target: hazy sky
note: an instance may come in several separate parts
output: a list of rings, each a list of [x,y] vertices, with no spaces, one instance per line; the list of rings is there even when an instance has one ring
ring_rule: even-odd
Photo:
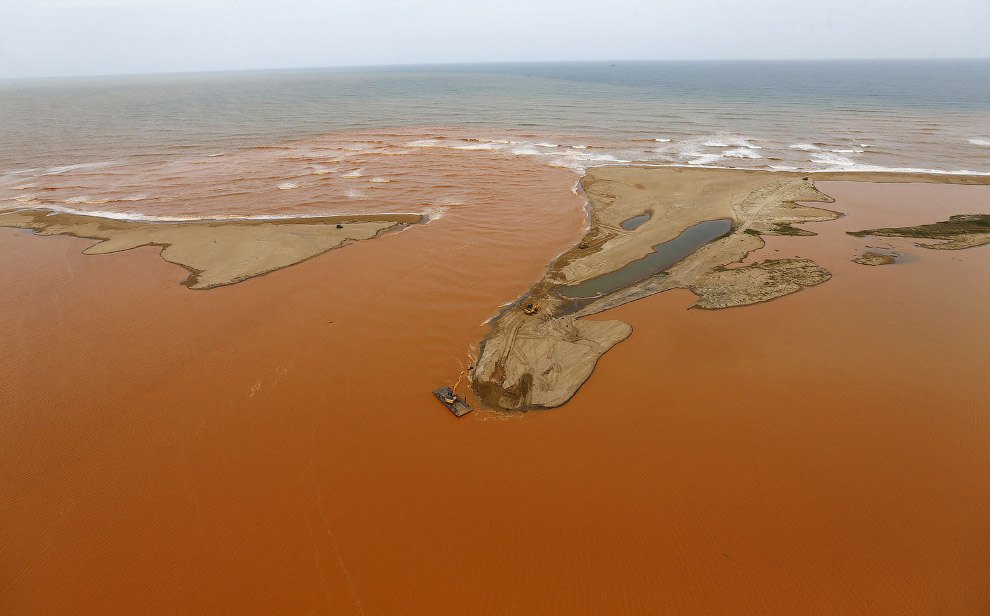
[[[264,68],[493,61],[765,58],[803,58],[990,57],[990,0],[501,0],[437,0],[429,2],[369,0],[0,0],[0,78]]]

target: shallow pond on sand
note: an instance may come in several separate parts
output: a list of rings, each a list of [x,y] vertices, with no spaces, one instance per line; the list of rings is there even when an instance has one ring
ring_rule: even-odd
[[[728,233],[731,229],[731,219],[720,219],[700,223],[690,227],[674,239],[654,246],[654,252],[643,258],[632,262],[616,271],[607,273],[582,283],[561,289],[561,295],[570,298],[587,298],[612,292],[665,270],[711,241]]]

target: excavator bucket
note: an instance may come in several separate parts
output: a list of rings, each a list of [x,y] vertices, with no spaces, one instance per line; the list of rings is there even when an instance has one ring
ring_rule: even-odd
[[[450,387],[442,387],[432,392],[455,416],[460,417],[474,410],[465,401],[461,396],[453,394]],[[449,398],[454,397],[454,402],[448,403],[445,398]]]

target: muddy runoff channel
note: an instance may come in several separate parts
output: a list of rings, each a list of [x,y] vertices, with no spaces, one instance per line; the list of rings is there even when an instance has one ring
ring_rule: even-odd
[[[619,320],[589,321],[582,318],[671,288],[688,288],[699,297],[693,308],[718,309],[766,301],[828,280],[830,273],[808,259],[770,260],[750,265],[729,267],[763,246],[762,234],[815,234],[789,226],[796,223],[832,220],[840,215],[828,210],[798,205],[798,201],[832,202],[808,178],[793,174],[734,170],[644,167],[604,167],[590,170],[580,182],[590,203],[589,228],[581,242],[555,259],[529,293],[505,309],[494,321],[488,335],[482,340],[472,386],[476,395],[487,405],[507,409],[552,408],[566,403],[590,376],[600,356],[632,333],[632,326]],[[535,314],[525,311],[529,305],[540,307]]]

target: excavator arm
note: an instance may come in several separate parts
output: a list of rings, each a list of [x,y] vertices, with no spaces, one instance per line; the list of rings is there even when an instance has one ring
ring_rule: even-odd
[[[444,396],[444,401],[449,404],[453,404],[457,399],[456,390],[464,376],[473,370],[474,366],[470,366],[466,369],[461,371],[454,385],[450,390],[449,394]]]
[[[455,416],[459,417],[473,410],[464,399],[456,394],[456,390],[462,380],[470,371],[474,369],[474,366],[470,366],[459,374],[458,378],[453,387],[442,387],[433,391],[433,393]]]

